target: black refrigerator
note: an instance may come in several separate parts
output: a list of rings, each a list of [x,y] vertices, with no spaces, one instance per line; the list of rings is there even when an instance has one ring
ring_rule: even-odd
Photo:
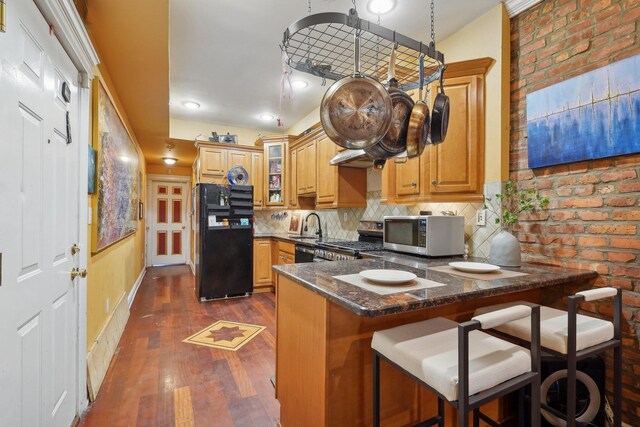
[[[206,184],[198,184],[194,189],[196,201],[195,272],[195,289],[197,300],[202,301],[252,295],[253,289],[253,186]]]

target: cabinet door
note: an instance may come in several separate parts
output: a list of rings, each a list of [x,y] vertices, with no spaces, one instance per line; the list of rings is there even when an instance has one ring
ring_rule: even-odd
[[[316,140],[307,145],[305,156],[305,162],[306,182],[305,193],[316,193]]]
[[[290,160],[290,170],[289,174],[290,178],[290,186],[289,195],[290,193],[289,202],[289,208],[293,209],[298,208],[298,200],[297,193],[298,195],[297,180],[297,164],[298,150],[292,150]]]
[[[255,239],[253,248],[254,270],[254,276],[253,280],[255,285],[272,285],[271,254],[271,243],[270,239]]]
[[[420,174],[421,170],[420,165],[420,157],[414,157],[416,158],[409,159],[404,163],[399,163],[395,164],[396,178],[395,182],[396,186],[396,194],[399,196],[416,195],[420,194]]]
[[[295,260],[294,255],[292,255],[286,252],[280,251],[278,253],[278,258],[277,263],[280,264],[291,264],[295,263]]]
[[[430,147],[430,162],[429,175],[430,193],[475,192],[479,190],[479,184],[481,180],[479,176],[481,166],[478,161],[480,147],[484,147],[484,135],[483,116],[484,102],[482,98],[483,79],[479,75],[465,77],[453,78],[445,80],[445,92],[450,100],[450,111],[448,132],[443,143]],[[437,83],[432,94],[438,89]]]
[[[201,174],[218,177],[223,177],[227,171],[227,154],[226,150],[217,148],[203,148],[201,152]]]
[[[242,166],[247,172],[251,173],[252,159],[251,155],[254,153],[236,150],[229,150],[227,156],[227,171],[233,167],[237,165]]]
[[[286,148],[287,146],[285,142],[279,143],[269,143],[264,145],[265,173],[265,177],[267,177],[265,184],[265,206],[284,206],[286,203],[286,190],[287,182],[285,178],[286,170]]]
[[[251,153],[252,158],[249,185],[254,185],[254,207],[259,208],[263,206],[264,187],[264,176],[263,153]]]
[[[306,183],[307,179],[306,166],[306,155],[308,152],[306,149],[306,145],[297,149],[297,162],[298,166],[296,170],[296,186],[298,194],[304,194],[306,191]]]
[[[316,148],[317,158],[317,175],[319,178],[316,184],[317,204],[331,204],[337,199],[337,181],[338,167],[329,165],[329,161],[338,153],[338,146],[332,142],[328,137],[318,139]]]

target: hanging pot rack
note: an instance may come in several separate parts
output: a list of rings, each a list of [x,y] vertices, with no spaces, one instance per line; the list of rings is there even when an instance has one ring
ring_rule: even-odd
[[[435,49],[434,43],[423,43],[369,21],[359,18],[356,9],[350,9],[348,14],[331,12],[309,15],[293,23],[284,33],[281,48],[285,53],[288,65],[293,69],[326,79],[337,80],[353,74],[353,47],[355,31],[359,31],[361,43],[360,49],[361,73],[386,84],[388,59],[394,44],[397,44],[396,76],[403,90],[416,89],[419,85],[419,73],[417,65],[420,55],[424,55],[425,83],[429,83],[438,79],[444,68],[444,55]]]

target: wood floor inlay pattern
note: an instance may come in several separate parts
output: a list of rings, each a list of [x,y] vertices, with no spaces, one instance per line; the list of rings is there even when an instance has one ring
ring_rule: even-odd
[[[243,323],[224,321],[221,320],[212,324],[184,340],[183,342],[192,344],[201,345],[228,350],[236,351],[265,329],[264,326],[251,325]]]
[[[151,268],[140,286],[126,327],[96,400],[82,418],[79,426],[169,426],[272,427],[277,425],[279,418],[279,408],[270,379],[275,373],[275,300],[272,293],[260,293],[247,298],[199,303],[194,295],[194,280],[188,266]],[[196,331],[224,319],[229,322],[252,325],[264,325],[264,330],[255,334],[235,352],[202,345],[188,345],[182,341]],[[234,335],[234,331],[223,331],[224,334]]]

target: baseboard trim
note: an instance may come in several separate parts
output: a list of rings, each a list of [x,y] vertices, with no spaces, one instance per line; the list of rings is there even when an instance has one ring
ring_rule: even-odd
[[[113,312],[106,322],[87,354],[87,384],[90,401],[94,401],[98,393],[118,344],[128,320],[129,316],[129,308],[127,302],[126,293],[124,291]]]
[[[188,264],[190,267],[193,275],[195,275],[195,268],[194,264],[192,260],[190,260]]]
[[[145,266],[136,280],[127,298],[128,300],[128,306],[130,310],[138,290],[145,275],[147,270],[146,266]]]

